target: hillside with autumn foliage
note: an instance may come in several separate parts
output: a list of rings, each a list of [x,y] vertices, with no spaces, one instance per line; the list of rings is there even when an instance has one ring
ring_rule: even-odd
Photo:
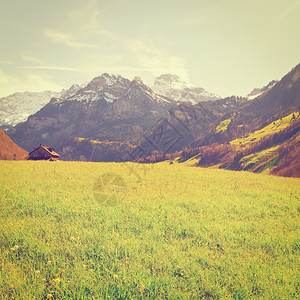
[[[28,154],[29,153],[14,143],[11,139],[11,138],[6,135],[2,129],[0,129],[0,160],[21,160],[25,159]]]
[[[291,177],[300,177],[300,121],[299,112],[297,112],[275,121],[261,130],[255,132],[244,138],[234,140],[222,144],[214,143],[210,145],[188,149],[170,154],[163,155],[159,154],[149,156],[145,159],[138,159],[137,162],[146,162],[151,163],[168,159],[173,162],[186,164],[192,166],[215,167],[239,171],[250,171],[258,173],[263,173]],[[261,137],[256,138],[261,132],[265,133]]]
[[[167,153],[157,151],[146,157],[135,161],[151,163],[164,160],[171,160],[171,163],[181,163],[193,166],[209,167],[269,174],[291,177],[300,177],[300,154],[299,150],[300,142],[299,132],[300,126],[299,110],[300,106],[300,64],[269,90],[252,101],[242,102],[240,106],[233,109],[219,118],[212,121],[204,132],[181,150]],[[188,121],[193,129],[193,123],[197,123],[197,118]]]

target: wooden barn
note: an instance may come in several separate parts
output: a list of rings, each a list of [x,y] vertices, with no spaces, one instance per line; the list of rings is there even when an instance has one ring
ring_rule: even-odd
[[[56,153],[54,148],[44,146],[40,144],[41,145],[37,148],[33,148],[35,149],[33,151],[29,153],[29,157],[28,160],[44,160],[55,161],[59,159],[60,155],[57,153]]]

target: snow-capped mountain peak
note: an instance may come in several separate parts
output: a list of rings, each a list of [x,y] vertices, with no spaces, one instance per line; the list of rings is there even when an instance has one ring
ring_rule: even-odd
[[[155,79],[154,84],[152,88],[156,93],[167,97],[176,101],[186,102],[190,102],[194,104],[203,101],[216,100],[222,98],[215,94],[211,93],[200,87],[196,87],[192,85],[181,79],[178,75],[170,74],[163,74]]]
[[[83,101],[87,102],[102,101],[104,100],[108,103],[113,103],[122,99],[130,102],[130,99],[136,98],[137,99],[147,99],[151,102],[163,102],[170,103],[170,101],[163,96],[157,95],[149,86],[145,85],[140,77],[136,77],[131,81],[119,75],[111,75],[107,73],[104,73],[100,76],[96,77],[83,88],[77,90],[77,92],[67,98],[61,99],[71,101]]]
[[[70,97],[66,98],[66,100],[83,101],[98,101],[103,99],[107,102],[111,103],[118,98],[126,91],[131,81],[119,75],[111,75],[107,73],[104,73],[100,76],[96,77],[84,87],[80,89]]]
[[[194,87],[183,80],[177,75],[173,74],[163,74],[161,75],[155,79],[153,88],[155,91],[155,89],[163,91],[164,90],[166,91],[171,88],[173,89],[180,90],[187,88],[191,88]]]
[[[65,90],[63,90],[61,95],[60,98],[60,99],[64,100],[71,97],[75,95],[78,91],[86,86],[85,84],[80,85],[78,84],[73,84],[69,89]]]

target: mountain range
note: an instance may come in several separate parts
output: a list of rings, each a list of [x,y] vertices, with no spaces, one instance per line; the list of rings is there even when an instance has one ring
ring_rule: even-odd
[[[7,132],[16,143],[28,151],[41,143],[55,148],[64,160],[119,161],[129,160],[143,162],[154,162],[170,158],[175,163],[184,163],[195,165],[261,172],[277,173],[273,170],[280,168],[280,164],[293,165],[292,170],[281,171],[280,175],[295,176],[295,157],[292,164],[287,162],[289,155],[297,149],[299,142],[298,135],[300,92],[300,64],[279,81],[273,81],[263,88],[254,90],[246,97],[229,97],[224,99],[201,88],[191,86],[175,75],[165,74],[157,77],[152,87],[146,86],[139,77],[130,80],[118,75],[110,75],[105,73],[83,86],[75,85],[53,97],[39,110],[32,113],[25,122],[17,123],[12,117],[9,126],[14,125]],[[260,131],[269,132],[261,135]],[[256,153],[260,159],[254,158]],[[281,157],[284,152],[285,158]]]
[[[17,93],[4,97],[0,98],[0,126],[3,128],[8,128],[22,122],[25,122],[30,115],[32,115],[38,111],[44,106],[53,98],[58,98],[62,100],[71,99],[78,91],[86,86],[86,84],[73,84],[70,88],[57,92],[48,91],[40,92],[29,92]],[[179,76],[170,74],[163,74],[155,79],[154,84],[151,88],[158,94],[171,98],[176,101],[196,103],[202,101],[220,99],[221,97],[207,91],[202,88],[193,86],[180,79]],[[107,100],[112,102],[113,99]],[[116,77],[114,74],[112,78]],[[108,99],[109,95],[105,97]]]

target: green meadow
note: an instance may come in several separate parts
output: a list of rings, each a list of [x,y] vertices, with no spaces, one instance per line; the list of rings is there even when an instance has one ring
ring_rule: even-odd
[[[299,298],[300,281],[299,270],[300,232],[299,228],[300,202],[300,179],[279,177],[243,172],[199,168],[165,162],[152,165],[141,165],[130,163],[117,163],[0,161],[0,299],[295,299]],[[95,185],[105,172],[117,173],[124,181],[126,186],[117,191],[117,205],[108,205],[95,196]],[[102,186],[100,193],[109,197],[116,189]]]

